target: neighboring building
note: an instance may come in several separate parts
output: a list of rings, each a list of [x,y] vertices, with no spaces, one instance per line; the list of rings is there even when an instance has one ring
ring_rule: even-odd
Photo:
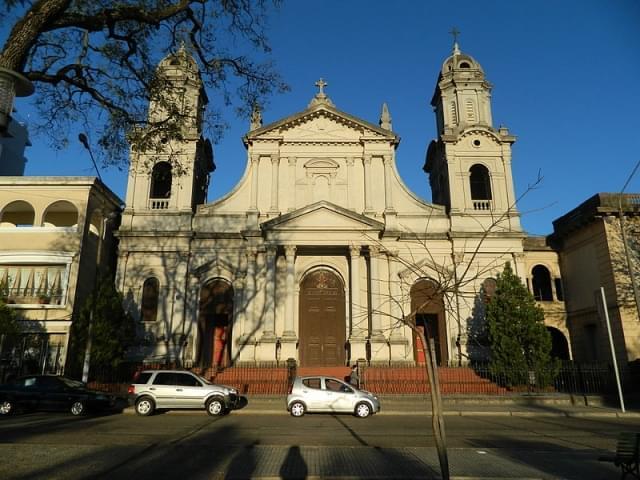
[[[605,324],[599,314],[596,301],[596,293],[604,287],[613,338],[619,365],[623,367],[628,363],[640,361],[640,314],[637,290],[640,286],[640,195],[600,193],[595,195],[568,213],[553,222],[554,232],[550,239],[557,247],[564,279],[566,312],[574,359],[583,362],[610,362],[611,356],[608,333]],[[635,277],[635,292],[632,282]]]
[[[0,373],[8,369],[15,373],[60,373],[64,369],[72,321],[92,289],[98,265],[103,269],[114,268],[115,248],[112,232],[118,225],[121,200],[95,177],[0,177],[0,293],[4,301],[18,311],[24,334],[17,342],[0,345]]]
[[[119,237],[118,285],[145,330],[149,346],[138,354],[140,359],[177,361],[204,366],[277,361],[293,358],[302,366],[341,365],[363,358],[374,364],[410,364],[424,362],[424,352],[411,330],[399,321],[405,315],[415,315],[417,324],[435,339],[438,363],[486,357],[486,338],[479,318],[495,277],[509,260],[520,277],[539,279],[539,264],[550,274],[540,302],[552,301],[555,315],[550,325],[562,337],[568,333],[555,281],[560,278],[555,251],[524,248],[526,235],[521,228],[511,170],[511,146],[516,139],[505,127],[493,128],[489,83],[479,63],[456,46],[443,64],[432,100],[437,122],[437,137],[429,146],[424,169],[433,194],[432,204],[421,199],[407,189],[396,170],[396,150],[400,140],[384,104],[378,126],[337,109],[328,97],[321,79],[318,92],[305,110],[264,126],[257,111],[244,141],[247,152],[246,174],[229,194],[211,203],[205,203],[209,174],[215,169],[209,143],[201,137],[201,116],[206,101],[195,61],[183,50],[162,60],[158,72],[177,86],[174,92],[190,117],[184,125],[184,143],[167,142],[165,154],[132,150],[126,201]],[[151,118],[162,119],[161,105],[151,102]],[[450,285],[443,295],[434,295],[434,283]],[[563,339],[564,355],[569,356],[567,339]]]
[[[565,307],[563,282],[567,280],[562,274],[558,258],[558,251],[551,246],[548,237],[527,237],[524,242],[525,260],[525,275],[521,275],[529,290],[537,301],[539,306],[544,310],[545,322],[551,335],[553,346],[552,352],[555,357],[565,360],[572,358],[571,351],[571,346],[569,342],[570,332]]]
[[[0,176],[23,176],[27,160],[25,157],[25,148],[31,146],[28,134],[28,131],[25,123],[18,121],[15,118],[10,121],[7,131],[7,136],[0,135]]]

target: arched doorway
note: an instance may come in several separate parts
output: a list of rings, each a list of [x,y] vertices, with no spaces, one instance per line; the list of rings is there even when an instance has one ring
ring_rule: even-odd
[[[562,332],[556,328],[552,327],[546,327],[551,336],[552,344],[551,356],[558,359],[563,360],[570,360],[568,343],[566,338]]]
[[[230,365],[231,355],[231,333],[233,310],[233,287],[225,281],[220,279],[215,279],[203,284],[200,294],[198,329],[200,337],[200,343],[198,363],[204,367],[218,366],[223,367]]]
[[[410,292],[411,298],[411,310],[415,315],[415,320],[417,329],[422,331],[427,339],[433,338],[435,346],[436,361],[438,365],[442,365],[448,358],[447,352],[446,333],[444,313],[444,305],[442,293],[438,291],[437,285],[434,281],[426,279],[421,279],[413,285]],[[414,355],[415,361],[419,364],[424,364],[426,360],[426,350],[421,341],[418,335],[414,331]]]
[[[344,365],[345,361],[345,295],[343,286],[339,277],[328,269],[319,269],[307,275],[301,283],[299,309],[300,335],[299,346],[300,366],[337,366]]]

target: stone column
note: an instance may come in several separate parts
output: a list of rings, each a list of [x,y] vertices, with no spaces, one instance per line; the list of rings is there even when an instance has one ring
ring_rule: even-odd
[[[285,246],[286,269],[286,277],[285,282],[286,286],[285,311],[285,328],[282,336],[281,345],[281,359],[286,360],[290,358],[297,359],[296,343],[298,339],[294,327],[294,312],[295,304],[294,300],[295,278],[295,259],[296,247],[292,245]]]
[[[259,178],[258,177],[259,155],[251,155],[250,162],[251,160],[251,184],[250,205],[248,211],[248,228],[257,228],[258,220],[258,210],[257,206]]]
[[[380,290],[381,281],[380,274],[380,248],[377,246],[370,246],[370,280],[371,290],[370,294],[371,302],[371,325],[372,325],[370,338],[371,350],[371,361],[380,363],[383,362],[388,362],[389,357],[386,339],[383,332]]]
[[[289,200],[289,204],[288,211],[292,211],[295,210],[296,202],[296,165],[297,161],[296,157],[292,156],[288,158],[289,172],[289,185],[290,191],[288,196]]]
[[[381,254],[379,246],[370,246],[370,268],[371,300],[372,322],[372,338],[383,336],[382,315],[381,316],[380,295],[381,294],[380,287],[381,283],[379,263]]]
[[[294,328],[294,292],[295,270],[295,259],[296,247],[291,245],[285,246],[286,270],[286,296],[285,307],[286,311],[285,324],[285,329],[283,333],[283,337],[297,337]]]
[[[245,292],[246,294],[244,303],[246,311],[246,327],[245,334],[251,338],[255,338],[256,334],[256,322],[255,307],[256,303],[257,283],[256,274],[257,276],[257,270],[256,266],[257,262],[257,247],[250,247],[247,252],[248,258],[246,282],[246,287]]]
[[[397,213],[394,207],[392,195],[393,187],[392,178],[393,180],[393,159],[392,155],[384,155],[383,158],[385,186],[385,208],[384,212],[385,224],[385,232],[384,236],[392,236],[397,235],[398,228],[397,223]]]
[[[347,204],[347,208],[351,210],[355,210],[354,200],[352,197],[354,193],[354,187],[351,183],[354,181],[353,176],[353,169],[355,162],[354,157],[347,157],[345,161],[346,161],[347,190]]]
[[[406,328],[402,320],[402,307],[401,302],[403,301],[400,282],[400,278],[398,272],[399,266],[398,255],[398,251],[391,251],[387,253],[389,278],[389,301],[390,325],[391,331],[389,339],[390,349],[390,359],[394,362],[402,362],[407,361],[406,355],[408,342],[405,336]]]
[[[366,359],[366,338],[368,335],[368,317],[366,301],[361,301],[364,297],[361,292],[360,275],[361,247],[358,245],[349,246],[350,258],[351,301],[351,308],[350,312],[351,316],[350,347],[350,359],[351,363],[359,359]]]
[[[392,159],[391,155],[384,155],[383,158],[384,171],[385,189],[385,212],[391,212],[395,211],[393,206],[392,191]]]
[[[262,338],[262,340],[270,340],[275,341],[275,275],[276,253],[276,247],[272,245],[267,247],[266,254],[266,266],[265,291],[265,320]]]
[[[366,155],[363,157],[364,173],[365,207],[365,213],[373,213],[373,207],[371,203],[372,199],[371,180],[371,169],[372,155]]]
[[[250,306],[254,295],[251,291],[255,289],[255,248],[249,248],[246,252],[240,259],[242,273],[242,277],[239,282],[240,286],[237,293],[238,302],[234,309],[237,313],[237,323],[240,327],[241,332],[236,341],[236,347],[239,352],[239,360],[242,362],[251,362],[255,360],[255,335],[251,332],[252,318]]]
[[[276,216],[279,212],[278,202],[279,188],[279,171],[280,157],[276,154],[272,154],[271,157],[272,168],[271,189],[271,204],[270,213]]]

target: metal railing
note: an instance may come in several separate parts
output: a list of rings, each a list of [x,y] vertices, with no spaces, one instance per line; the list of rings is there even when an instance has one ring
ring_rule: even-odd
[[[614,386],[611,368],[602,364],[581,364],[569,362],[563,364],[552,374],[546,375],[542,372],[514,371],[496,374],[485,364],[456,367],[438,367],[441,395],[481,395],[504,396],[518,394],[541,394],[560,393],[582,395],[614,393]],[[188,369],[212,381],[234,386],[242,393],[257,394],[283,394],[296,375],[296,363],[278,366],[270,364],[238,365],[224,369],[213,367]],[[360,374],[361,388],[382,394],[420,394],[429,392],[429,383],[425,366],[362,366]],[[173,364],[160,363],[156,364],[126,363],[114,368],[91,369],[90,385],[104,390],[125,393],[136,372],[145,369],[162,369],[181,368]],[[522,381],[514,385],[513,378],[518,378]]]
[[[63,293],[59,291],[39,291],[35,289],[21,288],[3,288],[0,292],[0,296],[6,304],[27,305],[61,305],[64,297]]]

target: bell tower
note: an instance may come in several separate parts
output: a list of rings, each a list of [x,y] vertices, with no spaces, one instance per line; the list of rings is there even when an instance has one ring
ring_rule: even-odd
[[[431,102],[436,116],[437,139],[432,141],[428,148],[424,170],[428,174],[434,203],[446,206],[452,220],[452,228],[467,231],[484,230],[497,222],[502,230],[521,231],[519,215],[516,209],[511,166],[511,146],[516,140],[505,127],[493,128],[491,107],[491,95],[492,85],[487,81],[481,65],[473,58],[460,50],[458,43],[454,41],[452,53],[443,63]]]
[[[204,110],[208,101],[196,62],[183,46],[178,51],[165,57],[158,65],[148,111],[148,128],[140,130],[132,147],[124,214],[145,211],[158,214],[166,212],[194,212],[196,205],[206,202],[210,174],[215,168],[211,142],[202,137],[202,123]]]

